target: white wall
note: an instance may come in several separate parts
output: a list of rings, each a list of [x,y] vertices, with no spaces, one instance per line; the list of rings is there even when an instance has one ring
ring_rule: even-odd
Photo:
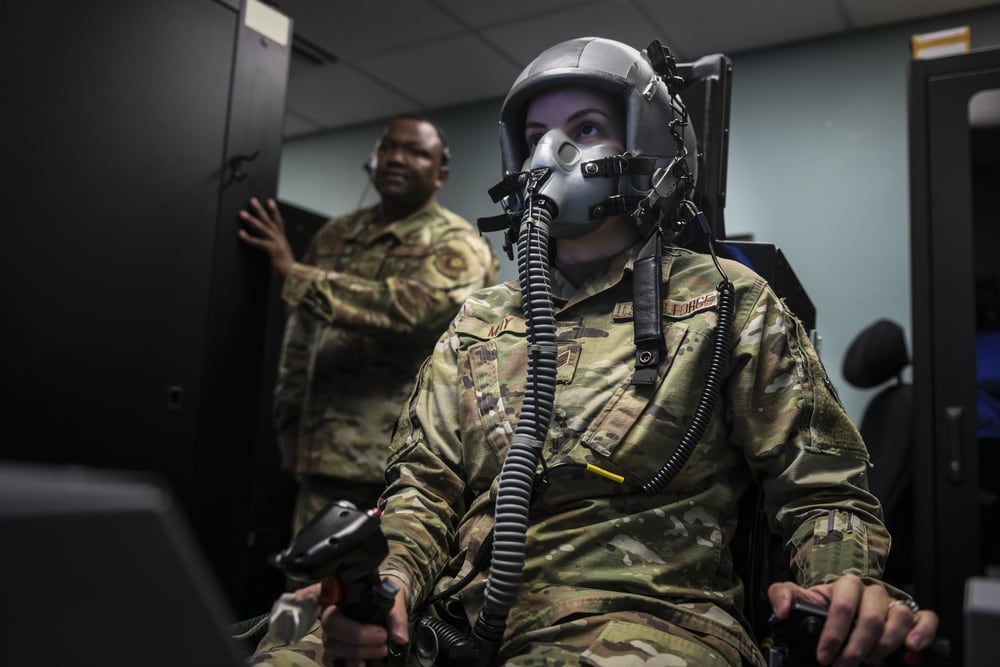
[[[983,10],[761,52],[733,55],[734,64],[726,223],[729,234],[747,233],[781,247],[816,307],[822,357],[851,417],[858,421],[869,398],[878,390],[857,390],[844,381],[839,368],[851,337],[874,320],[884,316],[910,328],[909,196],[907,76],[911,35],[969,24],[974,48],[1000,46],[1000,7]],[[350,210],[360,203],[367,179],[360,167],[383,123],[377,123],[285,143],[278,198],[328,215]],[[500,100],[427,113],[445,128],[454,152],[453,175],[439,196],[442,203],[471,220],[500,212],[485,193],[501,176],[496,126]],[[512,263],[505,262],[501,277],[511,279],[517,275]],[[500,234],[489,235],[502,256]],[[370,191],[363,201],[375,201]]]

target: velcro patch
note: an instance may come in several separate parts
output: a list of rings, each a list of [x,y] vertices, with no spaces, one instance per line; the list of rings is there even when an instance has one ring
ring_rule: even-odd
[[[717,292],[713,291],[686,301],[664,300],[662,315],[670,319],[684,319],[700,312],[715,309],[717,302]],[[633,320],[634,316],[633,302],[617,303],[614,309],[613,318],[616,322]]]
[[[580,353],[580,344],[576,342],[570,342],[557,345],[557,351],[556,367],[557,369],[557,382],[563,384],[569,384],[572,380],[579,361]]]
[[[459,322],[457,330],[459,334],[465,334],[470,335],[481,340],[492,339],[504,333],[509,333],[522,336],[526,334],[526,325],[523,319],[510,316],[506,316],[487,322],[474,318],[464,318]]]
[[[466,258],[459,253],[445,252],[438,254],[435,263],[437,270],[448,277],[457,278],[469,269]]]

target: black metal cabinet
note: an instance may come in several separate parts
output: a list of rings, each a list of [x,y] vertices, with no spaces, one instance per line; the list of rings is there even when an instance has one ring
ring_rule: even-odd
[[[991,440],[981,429],[981,394],[986,334],[1000,326],[982,313],[996,307],[996,292],[986,288],[997,283],[1000,270],[1000,207],[995,196],[1000,152],[997,124],[973,122],[978,108],[1000,118],[1000,109],[989,91],[1000,91],[1000,48],[911,63],[910,73],[911,246],[914,415],[914,536],[916,553],[894,555],[913,562],[916,596],[923,605],[935,608],[942,616],[942,634],[952,640],[954,664],[961,664],[964,581],[996,563],[997,515],[992,498],[1000,488],[997,478],[985,473],[996,459],[999,441]]]
[[[244,586],[247,512],[262,370],[269,269],[263,257],[237,240],[237,213],[252,195],[273,196],[276,190],[292,29],[279,20],[264,30],[247,19],[247,6],[260,11],[261,2],[204,0],[119,0],[96,3],[4,3],[0,19],[2,64],[4,235],[1,282],[7,320],[3,327],[4,433],[0,458],[149,471],[163,475],[183,507],[237,609]]]

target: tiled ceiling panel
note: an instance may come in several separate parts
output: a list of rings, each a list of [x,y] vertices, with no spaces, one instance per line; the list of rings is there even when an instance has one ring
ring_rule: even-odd
[[[317,127],[309,131],[325,127],[339,127],[368,121],[418,109],[419,104],[364,74],[356,71],[344,64],[336,63],[298,73],[289,83],[287,109],[304,122],[308,122]]]
[[[545,47],[575,36],[596,35],[615,38],[642,49],[654,38],[663,41],[682,62],[712,53],[735,54],[921,18],[944,15],[998,4],[987,0],[635,0],[509,0],[500,4],[463,0],[382,0],[375,2],[336,0],[281,0],[271,3],[294,20],[295,54],[289,85],[285,137],[290,137],[383,119],[399,112],[420,112],[504,96],[519,70]],[[333,56],[335,63],[308,64],[302,53],[313,47]]]
[[[960,11],[970,10],[997,5],[995,0],[841,0],[846,8],[855,28],[864,28],[897,22],[900,16],[913,19],[935,16]]]
[[[336,0],[280,0],[279,9],[294,19],[294,31],[312,41],[320,44],[340,58],[351,60],[434,40],[443,36],[453,35],[463,31],[463,26],[429,0],[380,0],[376,2]]]
[[[509,53],[523,67],[545,48],[561,41],[577,37],[597,35],[644,47],[660,32],[631,2],[606,1],[584,4],[520,21],[507,23],[491,28],[482,29],[482,35]]]
[[[418,101],[426,108],[438,108],[452,105],[465,101],[476,101],[494,96],[498,90],[507,89],[521,69],[496,52],[493,48],[470,35],[464,35],[440,40],[434,43],[401,49],[375,57],[359,60],[357,64],[360,69],[385,82],[397,90]]]
[[[729,0],[701,0],[689,3],[654,0],[636,0],[636,4],[644,9],[674,42],[680,54],[689,60],[711,53],[732,53],[797,41],[843,31],[848,27],[835,1],[797,0],[769,0],[765,2],[733,2]]]
[[[473,28],[480,28],[545,13],[564,8],[605,2],[605,0],[549,0],[507,0],[503,2],[488,2],[464,0],[436,0],[436,4],[446,9],[465,24]]]

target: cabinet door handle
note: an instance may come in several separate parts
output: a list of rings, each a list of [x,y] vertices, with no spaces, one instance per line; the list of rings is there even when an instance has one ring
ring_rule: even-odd
[[[962,478],[962,422],[963,408],[959,406],[946,406],[945,411],[947,423],[947,429],[949,461],[949,477],[952,483],[959,484]]]

